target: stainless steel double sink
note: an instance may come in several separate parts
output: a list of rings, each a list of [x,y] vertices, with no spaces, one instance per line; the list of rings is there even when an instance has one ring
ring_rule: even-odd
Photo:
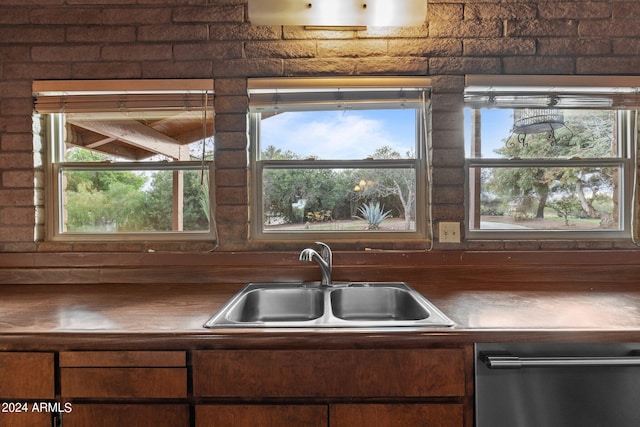
[[[359,282],[337,283],[324,287],[318,283],[301,282],[299,283],[250,283],[229,300],[225,305],[204,324],[205,328],[225,327],[283,327],[287,328],[348,327],[358,328],[375,327],[448,327],[453,325],[452,321],[422,295],[403,282]]]

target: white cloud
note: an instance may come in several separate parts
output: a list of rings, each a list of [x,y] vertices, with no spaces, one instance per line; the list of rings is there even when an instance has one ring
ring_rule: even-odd
[[[383,146],[389,146],[402,152],[411,149],[415,140],[407,138],[407,130],[398,128],[403,123],[394,123],[392,119],[386,121],[380,111],[366,111],[285,113],[274,116],[262,121],[261,128],[262,145],[263,149],[270,145],[277,147],[284,151],[289,150],[303,157],[317,156],[322,159],[345,159],[349,158],[362,159],[372,155],[377,149]]]

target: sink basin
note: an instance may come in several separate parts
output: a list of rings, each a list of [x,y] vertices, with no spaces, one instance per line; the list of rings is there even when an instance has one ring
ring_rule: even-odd
[[[206,328],[225,327],[281,327],[285,328],[350,327],[355,328],[400,326],[405,327],[445,327],[452,326],[453,322],[424,297],[404,282],[359,282],[339,283],[328,286],[322,286],[318,283],[299,282],[301,283],[251,283],[246,286],[233,297],[204,324]]]
[[[419,320],[429,318],[429,310],[422,304],[408,290],[385,286],[383,287],[350,287],[336,290],[331,293],[331,307],[334,315],[341,319],[359,321],[404,320]]]
[[[296,322],[312,320],[322,316],[324,309],[323,293],[319,289],[297,288],[261,288],[248,291],[228,313],[227,318],[234,322]]]

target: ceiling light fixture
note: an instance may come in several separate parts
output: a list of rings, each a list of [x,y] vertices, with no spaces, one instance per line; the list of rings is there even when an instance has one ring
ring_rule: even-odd
[[[255,25],[285,25],[327,27],[394,26],[419,26],[424,24],[426,18],[427,0],[249,0],[248,11],[250,22]]]

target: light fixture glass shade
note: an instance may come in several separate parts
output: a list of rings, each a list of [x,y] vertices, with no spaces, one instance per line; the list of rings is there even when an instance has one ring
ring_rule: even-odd
[[[285,25],[308,26],[419,26],[424,24],[426,18],[427,0],[249,0],[248,8],[249,20],[253,25]]]

